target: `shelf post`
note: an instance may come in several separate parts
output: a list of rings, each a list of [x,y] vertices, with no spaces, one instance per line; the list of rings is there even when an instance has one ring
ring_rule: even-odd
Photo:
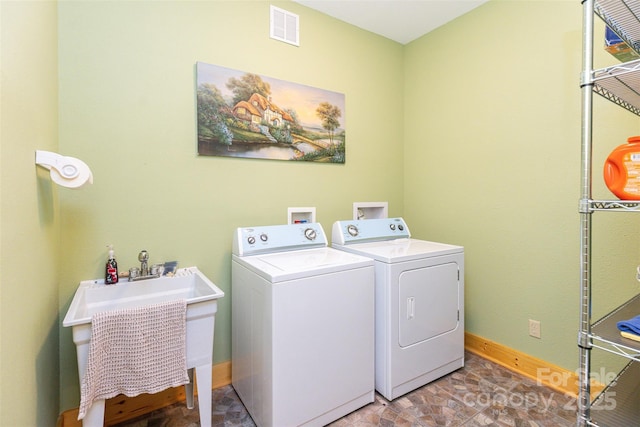
[[[593,102],[593,44],[594,22],[594,0],[583,0],[583,65],[580,81],[582,97],[581,138],[581,190],[580,213],[581,222],[580,245],[580,318],[578,338],[579,354],[579,383],[577,425],[581,427],[589,425],[591,400],[590,380],[592,339],[591,338],[591,257],[592,211],[589,207],[589,202],[592,197],[592,124]]]

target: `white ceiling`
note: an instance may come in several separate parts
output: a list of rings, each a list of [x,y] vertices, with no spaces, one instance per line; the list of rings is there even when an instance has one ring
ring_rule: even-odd
[[[402,44],[406,44],[462,15],[479,6],[488,0],[293,0],[301,4],[358,27],[380,35]]]

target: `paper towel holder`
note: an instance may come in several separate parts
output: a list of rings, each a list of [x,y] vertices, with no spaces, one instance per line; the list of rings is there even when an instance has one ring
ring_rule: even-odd
[[[50,170],[51,179],[58,185],[69,188],[79,188],[87,184],[93,184],[93,175],[88,165],[82,161],[73,157],[63,156],[57,153],[46,151],[36,150],[35,164]]]

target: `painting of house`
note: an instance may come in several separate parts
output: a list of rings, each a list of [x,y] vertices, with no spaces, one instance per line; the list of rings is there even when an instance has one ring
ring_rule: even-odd
[[[197,118],[198,154],[205,156],[242,157],[250,158],[337,163],[345,163],[344,94],[204,63],[197,63]]]
[[[281,127],[285,124],[289,125],[293,124],[293,118],[286,112],[273,103],[268,99],[258,93],[254,93],[248,101],[239,101],[233,108],[233,113],[237,118],[257,124],[264,122],[268,123],[276,127]]]

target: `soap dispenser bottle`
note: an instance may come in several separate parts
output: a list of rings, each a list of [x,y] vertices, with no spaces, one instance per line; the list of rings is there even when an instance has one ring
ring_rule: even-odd
[[[114,254],[113,245],[108,245],[109,251],[109,257],[106,263],[105,274],[105,284],[114,284],[118,283],[118,269]]]

